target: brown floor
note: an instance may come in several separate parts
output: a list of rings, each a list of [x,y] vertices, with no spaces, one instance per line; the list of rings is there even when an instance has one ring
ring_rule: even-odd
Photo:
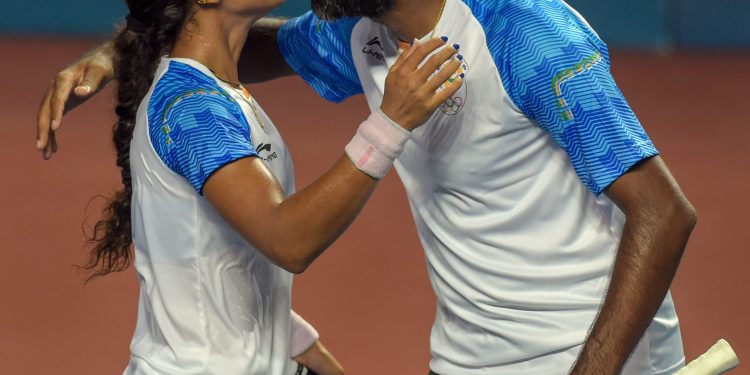
[[[72,265],[80,263],[84,255],[81,229],[86,203],[96,194],[108,194],[117,186],[118,178],[108,140],[113,115],[111,91],[66,118],[60,135],[61,151],[51,162],[43,162],[33,148],[35,115],[39,99],[53,74],[93,43],[88,41],[0,40],[0,119],[0,169],[3,173],[0,201],[0,244],[0,361],[3,374],[116,374],[125,367],[136,314],[137,283],[132,270],[84,286]],[[614,74],[687,194],[699,211],[700,222],[693,236],[673,289],[681,320],[687,356],[692,359],[721,337],[729,339],[740,356],[750,360],[750,328],[744,320],[748,315],[750,228],[748,193],[750,189],[750,119],[750,55],[683,55],[664,58],[646,55],[614,53]],[[326,344],[352,374],[425,374],[429,358],[428,337],[435,307],[423,259],[403,191],[395,175],[387,177],[356,224],[295,284],[295,308],[318,327]],[[363,98],[356,98],[339,107],[323,102],[295,78],[250,88],[283,131],[296,159],[298,185],[303,186],[333,163],[365,113]],[[87,214],[92,221],[99,212],[91,208]],[[734,374],[750,373],[746,365]]]

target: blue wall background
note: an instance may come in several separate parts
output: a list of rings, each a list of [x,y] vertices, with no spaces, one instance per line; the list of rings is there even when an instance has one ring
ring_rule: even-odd
[[[660,49],[678,47],[719,47],[724,48],[739,47],[750,48],[750,0],[575,0],[568,0],[570,4],[581,12],[610,45],[638,48]],[[21,35],[36,35],[61,37],[74,36],[106,36],[112,32],[114,24],[127,12],[122,0],[71,0],[65,1],[43,0],[0,0],[0,36]],[[309,8],[309,0],[289,0],[274,14],[288,16],[300,15]]]

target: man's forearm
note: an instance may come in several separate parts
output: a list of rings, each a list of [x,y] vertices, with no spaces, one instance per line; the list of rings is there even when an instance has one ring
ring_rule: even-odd
[[[626,361],[652,320],[662,303],[671,284],[690,234],[695,224],[696,218],[693,208],[680,193],[677,198],[660,202],[656,199],[642,197],[646,202],[632,205],[638,208],[626,210],[627,220],[616,258],[609,289],[601,309],[572,373],[577,374],[619,374]]]
[[[257,83],[295,74],[293,70],[286,62],[278,47],[278,32],[281,27],[287,20],[280,18],[265,17],[260,20],[250,29],[246,43],[239,61],[239,70],[240,80],[245,83]]]

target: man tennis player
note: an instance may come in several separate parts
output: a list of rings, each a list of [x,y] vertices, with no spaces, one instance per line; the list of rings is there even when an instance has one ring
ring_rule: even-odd
[[[668,290],[697,217],[612,78],[608,48],[578,13],[561,0],[312,0],[313,12],[285,22],[268,20],[257,25],[247,45],[265,49],[269,57],[263,66],[246,65],[248,82],[297,73],[327,100],[338,101],[363,92],[372,109],[381,103],[385,76],[400,53],[411,43],[446,34],[460,46],[466,78],[463,88],[414,134],[395,166],[406,188],[424,250],[438,306],[431,337],[431,372],[444,375],[473,374],[671,374],[684,365],[684,358],[677,316]],[[73,87],[83,97],[99,88],[99,82],[111,75],[110,50],[105,44],[63,72],[52,85],[40,111],[38,147],[48,158],[57,146],[49,139],[60,126],[64,106]]]

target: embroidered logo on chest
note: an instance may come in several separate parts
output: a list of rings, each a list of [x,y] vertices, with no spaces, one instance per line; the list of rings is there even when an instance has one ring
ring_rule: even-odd
[[[366,55],[370,56],[381,62],[385,62],[385,58],[383,53],[385,50],[379,37],[377,36],[370,40],[363,46],[362,53]]]
[[[450,116],[457,115],[465,107],[468,96],[468,77],[469,65],[465,58],[462,61],[461,65],[458,69],[447,82],[440,86],[437,91],[439,92],[445,89],[446,85],[453,84],[458,79],[461,74],[465,74],[466,76],[462,85],[457,92],[444,102],[439,108],[445,114]],[[437,73],[439,69],[433,74],[433,78]]]
[[[260,158],[267,163],[269,163],[274,160],[278,158],[278,154],[274,151],[272,151],[272,145],[270,144],[262,143],[255,148]]]

